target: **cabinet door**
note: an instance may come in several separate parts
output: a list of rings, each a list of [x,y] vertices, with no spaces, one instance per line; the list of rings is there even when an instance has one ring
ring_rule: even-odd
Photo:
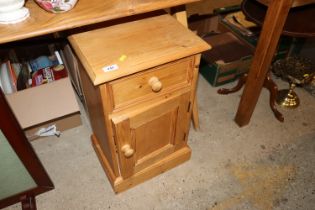
[[[138,108],[112,118],[113,127],[115,131],[115,138],[119,155],[121,176],[127,178],[134,174],[164,158],[175,151],[187,145],[187,135],[190,118],[189,110],[190,112],[190,91],[189,91],[181,95],[149,106]]]

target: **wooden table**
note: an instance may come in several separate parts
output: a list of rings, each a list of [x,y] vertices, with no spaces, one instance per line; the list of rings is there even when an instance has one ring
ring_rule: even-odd
[[[123,0],[119,1],[115,0],[79,0],[78,4],[71,11],[61,14],[55,14],[49,13],[40,8],[34,1],[28,0],[26,6],[30,11],[30,17],[26,20],[20,23],[9,25],[0,25],[0,45],[21,40],[34,37],[50,34],[83,26],[104,22],[138,14],[140,14],[166,8],[171,8],[198,1],[199,0]],[[183,25],[187,25],[186,13],[182,10],[176,10],[174,15]],[[192,70],[198,74],[198,70],[195,65],[191,65]],[[158,169],[163,171],[166,166],[162,164]],[[186,50],[182,50],[182,53],[190,53]],[[183,124],[186,122],[182,120],[178,120]],[[186,153],[188,150],[184,150]]]
[[[34,1],[28,0],[26,6],[30,11],[30,17],[26,20],[20,23],[9,25],[0,25],[0,44],[24,39],[34,37],[78,27],[111,20],[124,17],[143,13],[161,9],[174,7],[185,4],[200,1],[198,0],[119,0],[121,1],[113,0],[79,0],[74,9],[62,14],[55,14],[49,13],[40,8]]]
[[[9,25],[0,25],[0,44],[16,41],[48,34],[93,24],[144,13],[167,8],[174,8],[186,4],[200,1],[198,0],[123,0],[119,1],[115,0],[80,0],[72,10],[62,14],[55,14],[47,12],[42,9],[33,1],[29,0],[25,5],[30,11],[30,17],[26,20],[20,23]],[[175,10],[174,15],[178,21],[187,27],[187,19],[186,12],[180,8]],[[195,129],[199,127],[199,122],[197,104],[195,101],[193,112],[193,121]]]
[[[254,56],[253,61],[250,68],[245,86],[237,112],[235,118],[235,122],[240,126],[244,126],[248,124],[255,108],[265,80],[268,73],[269,67],[271,63],[277,47],[278,42],[283,30],[284,25],[286,21],[289,11],[293,4],[297,2],[301,5],[305,5],[310,3],[314,3],[314,0],[300,0],[296,1],[292,0],[273,0],[268,4],[268,8],[256,50]],[[270,1],[261,0],[266,4]]]

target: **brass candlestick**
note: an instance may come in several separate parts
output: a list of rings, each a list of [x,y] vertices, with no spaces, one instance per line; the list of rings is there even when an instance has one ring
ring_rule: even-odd
[[[285,89],[278,91],[278,94],[276,100],[277,104],[283,107],[291,108],[295,108],[299,106],[300,102],[300,101],[297,95],[294,91],[294,88],[297,86],[293,83],[291,83],[289,89]]]
[[[298,96],[294,90],[297,85],[302,86],[310,82],[313,77],[315,73],[310,60],[306,58],[296,57],[286,57],[288,58],[276,61],[272,67],[273,71],[276,75],[289,82],[291,88],[278,91],[277,97],[276,101],[278,105],[288,108],[295,108],[299,106],[300,100]]]

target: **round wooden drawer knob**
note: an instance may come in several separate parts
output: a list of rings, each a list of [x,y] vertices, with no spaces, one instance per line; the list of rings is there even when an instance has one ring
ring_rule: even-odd
[[[149,85],[150,85],[153,92],[159,92],[162,88],[162,84],[157,77],[151,77],[149,80]]]
[[[124,145],[121,149],[121,151],[125,154],[123,155],[127,158],[131,157],[134,153],[134,151],[129,144]]]

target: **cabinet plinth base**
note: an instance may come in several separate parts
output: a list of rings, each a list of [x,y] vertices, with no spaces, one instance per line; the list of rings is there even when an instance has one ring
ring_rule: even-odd
[[[124,179],[120,176],[116,177],[110,166],[108,161],[102,151],[97,138],[93,134],[91,137],[93,147],[109,180],[112,186],[114,191],[117,193],[124,191],[149,179],[163,173],[168,170],[190,159],[191,153],[191,149],[187,146],[177,151],[154,164],[140,171],[128,178]]]

